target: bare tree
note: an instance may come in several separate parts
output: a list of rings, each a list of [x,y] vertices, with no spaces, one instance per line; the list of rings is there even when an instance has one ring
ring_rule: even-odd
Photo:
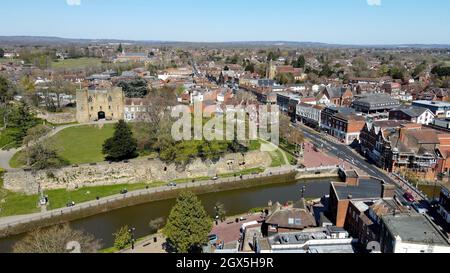
[[[79,245],[81,253],[95,253],[100,249],[101,245],[99,241],[92,235],[82,231],[71,229],[68,224],[63,224],[65,225],[56,226],[49,228],[36,230],[28,234],[25,238],[18,242],[13,247],[13,253],[69,253],[75,251],[71,245]]]

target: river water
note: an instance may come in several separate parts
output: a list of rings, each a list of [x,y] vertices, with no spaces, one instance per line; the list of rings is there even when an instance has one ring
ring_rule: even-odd
[[[236,215],[248,212],[252,208],[266,207],[269,201],[284,203],[298,200],[301,195],[301,187],[306,186],[305,198],[318,198],[323,196],[329,194],[330,180],[323,180],[316,180],[290,181],[280,184],[274,184],[243,189],[219,192],[200,195],[199,197],[206,210],[213,216],[214,214],[214,207],[217,202],[224,204],[227,215]],[[136,237],[142,237],[150,234],[149,222],[160,217],[166,218],[175,202],[175,198],[170,200],[158,201],[153,202],[120,209],[78,220],[71,222],[72,227],[78,229],[82,229],[94,235],[96,238],[101,239],[103,248],[109,247],[113,245],[113,234],[121,227],[125,225],[136,228]],[[12,246],[17,240],[21,239],[25,235],[20,235],[9,238],[0,240],[0,253],[10,252]]]

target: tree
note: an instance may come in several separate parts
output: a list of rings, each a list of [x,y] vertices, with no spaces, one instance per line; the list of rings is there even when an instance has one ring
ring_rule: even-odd
[[[61,110],[61,96],[65,94],[66,95],[74,95],[76,91],[76,87],[72,82],[68,81],[66,81],[62,76],[58,76],[54,78],[46,92],[46,102],[47,110],[55,112]],[[56,106],[55,104],[54,106],[53,99],[54,98],[49,97],[49,93],[53,93],[56,94],[57,100]]]
[[[431,71],[431,73],[440,77],[443,77],[450,76],[450,66],[445,67],[443,66],[435,66]]]
[[[68,162],[58,156],[57,151],[47,142],[43,143],[38,143],[29,147],[25,151],[26,160],[27,165],[31,167],[34,171],[41,170],[51,168],[57,168],[68,164]]]
[[[49,228],[36,230],[27,235],[13,246],[13,253],[69,253],[73,251],[70,247],[69,243],[74,242],[78,243],[81,246],[80,251],[83,253],[95,253],[100,249],[101,245],[99,241],[91,234],[78,230],[71,229],[68,224],[63,224],[65,225],[56,226]]]
[[[224,222],[226,219],[226,211],[223,203],[217,202],[214,207],[215,209],[216,215],[221,222]]]
[[[123,51],[123,47],[121,43],[120,43],[118,47],[117,52],[122,53]]]
[[[13,98],[14,93],[12,89],[12,86],[9,80],[2,76],[0,76],[0,105],[6,104],[9,101]]]
[[[195,195],[191,192],[182,192],[177,199],[175,206],[173,207],[168,219],[167,223],[163,231],[168,240],[168,243],[179,253],[187,253],[196,252],[200,250],[202,246],[208,242],[208,234],[210,233],[212,226],[212,219],[207,214],[201,203]]]
[[[289,144],[294,145],[295,145],[296,149],[304,142],[304,136],[302,132],[297,128],[291,126],[290,118],[286,115],[282,114],[284,115],[280,115],[280,134],[282,138],[286,140]]]
[[[0,58],[3,58],[4,57],[4,53],[5,53],[3,49],[1,47],[0,49]]]
[[[302,55],[300,55],[297,60],[292,63],[293,67],[298,68],[304,68],[306,64],[306,60],[304,56]]]
[[[122,250],[126,248],[131,242],[132,238],[132,235],[130,231],[128,226],[122,226],[117,232],[113,234],[115,239],[114,240],[114,247],[120,250]]]
[[[149,93],[148,86],[147,82],[143,79],[139,78],[137,78],[130,81],[120,81],[117,85],[118,87],[122,87],[126,97],[131,98],[143,98]]]
[[[137,140],[133,136],[130,126],[121,119],[115,126],[115,131],[113,137],[106,140],[103,146],[103,154],[105,154],[107,159],[118,161],[125,159],[129,159],[136,156],[137,144]]]
[[[35,143],[46,134],[50,131],[50,128],[48,126],[44,125],[38,125],[29,129],[28,129],[26,137],[24,137],[23,142],[24,145],[28,147],[31,143]]]
[[[14,128],[14,129],[11,135],[16,145],[21,145],[24,138],[27,134],[28,130],[29,129],[39,124],[39,122],[34,116],[31,112],[30,108],[26,104],[21,103],[14,105],[8,114],[4,122],[5,127]]]
[[[159,231],[158,230],[164,226],[165,220],[163,217],[161,217],[150,221],[149,223],[149,227],[151,231],[151,233],[155,233]]]
[[[391,68],[389,73],[392,78],[395,79],[399,79],[403,80],[405,76],[405,70],[397,66],[392,68]]]

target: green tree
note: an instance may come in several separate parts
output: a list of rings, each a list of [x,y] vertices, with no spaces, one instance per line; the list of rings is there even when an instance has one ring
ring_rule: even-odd
[[[3,58],[4,57],[4,53],[5,53],[3,49],[1,47],[0,49],[0,58]]]
[[[22,103],[19,103],[12,108],[10,113],[9,113],[7,122],[7,127],[15,129],[11,134],[13,138],[16,145],[21,145],[24,138],[27,134],[29,129],[39,124],[39,122],[34,116],[28,106]]]
[[[0,76],[0,104],[4,104],[12,99],[14,94],[12,90],[12,87],[10,82],[9,81],[9,80],[2,76]]]
[[[132,80],[128,81],[120,81],[117,85],[117,86],[122,87],[126,97],[131,98],[142,98],[146,96],[149,92],[147,83],[144,79],[138,78]]]
[[[115,239],[114,240],[114,247],[120,250],[122,250],[126,248],[131,242],[132,238],[132,235],[130,231],[128,226],[122,226],[117,232],[113,234]]]
[[[304,56],[302,55],[300,55],[297,60],[293,62],[293,66],[296,68],[304,68],[306,64],[306,60]]]
[[[133,136],[132,130],[128,124],[125,121],[121,120],[115,125],[115,131],[113,137],[106,140],[103,146],[103,154],[105,154],[107,159],[118,161],[125,159],[129,159],[136,156],[137,146],[137,140]]]
[[[177,199],[177,201],[170,214],[166,225],[163,231],[171,246],[179,253],[187,253],[196,252],[200,250],[202,246],[208,242],[208,234],[210,233],[212,226],[212,219],[209,217],[199,199],[191,192],[182,192]]]
[[[120,43],[118,47],[117,52],[122,53],[123,51],[123,47],[121,43]]]

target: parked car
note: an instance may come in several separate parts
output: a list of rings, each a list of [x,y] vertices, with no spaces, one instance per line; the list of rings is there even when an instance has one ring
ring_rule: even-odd
[[[128,193],[128,190],[126,189],[122,189],[124,190],[120,190],[122,191],[119,193],[124,194]]]
[[[212,180],[216,181],[217,180],[220,178],[218,176],[214,176],[213,178],[212,176]]]
[[[208,236],[208,239],[211,244],[213,244],[217,243],[218,239],[218,236],[216,234],[212,234]]]
[[[175,187],[178,185],[174,182],[170,182],[172,183],[168,183],[167,186],[170,187]]]
[[[67,207],[74,207],[75,206],[75,202],[74,201],[70,201],[72,202],[67,203]]]
[[[413,204],[412,205],[412,206],[418,213],[423,214],[427,214],[428,212],[428,211],[425,207],[420,204],[416,203],[415,203]]]
[[[405,199],[409,202],[415,202],[415,199],[413,195],[411,194],[413,193],[407,192],[404,194]]]

